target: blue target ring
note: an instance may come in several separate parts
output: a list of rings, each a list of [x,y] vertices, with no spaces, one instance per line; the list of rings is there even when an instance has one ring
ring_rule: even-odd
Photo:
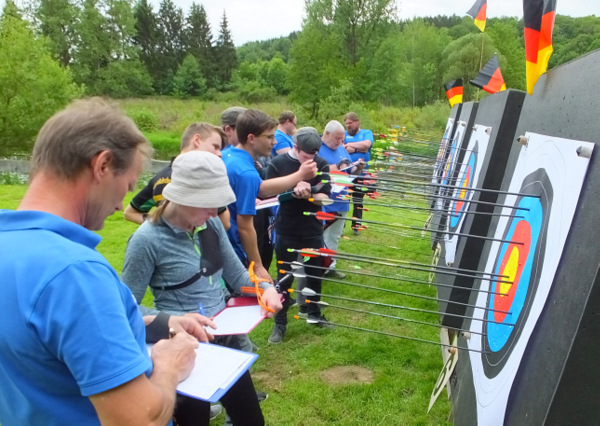
[[[456,191],[459,193],[456,198],[460,199],[452,201],[452,206],[450,210],[450,220],[449,224],[450,226],[449,230],[452,232],[456,232],[459,224],[468,206],[468,202],[471,198],[471,194],[470,190],[473,185],[474,173],[476,172],[477,164],[477,144],[476,144],[467,161],[467,165]]]
[[[493,274],[506,275],[518,278],[511,286],[496,281],[492,283],[491,291],[504,294],[502,296],[491,294],[489,305],[490,310],[487,315],[489,322],[487,335],[489,347],[494,353],[502,349],[507,342],[522,311],[532,273],[534,257],[528,254],[535,251],[542,227],[543,209],[539,198],[523,197],[516,207],[529,209],[527,210],[515,210],[514,214],[524,217],[512,219],[505,240],[522,242],[522,246],[505,242],[501,245],[496,266]],[[527,234],[519,233],[515,236],[515,229],[523,227],[523,222],[525,222],[529,231]],[[497,322],[499,316],[493,309],[511,312]],[[511,265],[511,257],[514,257],[514,253],[518,253],[519,258],[512,261],[518,261],[519,265]],[[516,267],[515,271],[507,271],[507,267]],[[503,287],[510,287],[509,291],[503,290]],[[501,299],[510,299],[508,304]]]
[[[485,335],[483,340],[484,352],[481,356],[484,373],[489,378],[495,377],[503,368],[520,336],[529,314],[539,284],[546,248],[546,237],[553,196],[553,189],[545,169],[538,169],[527,176],[521,185],[518,196],[513,204],[512,217],[506,224],[501,239],[511,242],[501,243],[496,253],[488,253],[495,256],[492,271],[496,274],[509,275],[513,282],[508,289],[506,283],[498,282],[509,280],[502,277],[492,283],[489,289],[496,293],[500,293],[506,296],[489,294],[486,306],[488,310],[485,318],[490,321],[483,324],[483,330]],[[509,314],[498,312],[499,310],[511,312]]]

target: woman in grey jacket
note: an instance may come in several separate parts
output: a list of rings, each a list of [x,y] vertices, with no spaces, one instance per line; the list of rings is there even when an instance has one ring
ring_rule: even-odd
[[[123,282],[129,286],[139,305],[149,286],[154,297],[154,310],[140,305],[143,314],[155,314],[161,311],[174,315],[200,312],[209,317],[213,316],[225,307],[225,299],[221,285],[222,277],[234,291],[244,294],[242,287],[253,287],[247,271],[235,254],[220,220],[216,218],[217,208],[235,201],[235,197],[229,185],[225,167],[221,159],[207,152],[191,151],[177,157],[173,163],[171,182],[164,188],[163,195],[165,199],[146,222],[133,234],[128,243],[122,277]],[[264,424],[263,418],[249,373],[245,373],[221,400],[234,424]],[[175,419],[180,426],[187,424],[208,424],[210,404],[206,402],[188,399],[177,404]],[[280,295],[270,283],[260,283],[265,304],[272,311],[276,312],[281,309]],[[213,343],[241,350],[239,336],[216,336]]]

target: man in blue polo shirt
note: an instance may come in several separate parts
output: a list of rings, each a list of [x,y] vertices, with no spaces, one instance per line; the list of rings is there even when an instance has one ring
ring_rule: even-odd
[[[361,129],[359,117],[353,112],[348,112],[345,117],[346,132],[345,133],[344,146],[349,154],[353,162],[362,159],[366,164],[365,168],[368,168],[368,164],[370,157],[371,148],[374,142],[373,134],[371,130]],[[364,182],[360,179],[356,180],[357,185],[352,193],[353,207],[353,211],[352,216],[361,219],[363,212],[363,200],[365,193],[360,185]],[[361,224],[360,221],[352,221],[352,228],[355,235],[358,235]]]
[[[322,145],[318,154],[330,164],[330,171],[337,171],[350,165],[351,161],[350,155],[343,146],[344,136],[344,128],[342,124],[335,119],[326,124],[322,138]],[[325,230],[323,236],[326,248],[337,251],[341,236],[342,236],[345,224],[344,218],[347,216],[349,209],[349,202],[344,199],[348,192],[344,186],[332,184],[330,197],[336,201],[330,205],[322,207],[324,212],[334,213],[339,218],[325,224]],[[335,270],[335,259],[325,274],[326,277],[343,279],[346,275]],[[352,172],[360,171],[362,168],[362,164],[353,168]]]
[[[101,238],[92,231],[102,229],[107,216],[121,210],[124,194],[135,187],[145,157],[150,157],[151,147],[134,123],[121,111],[101,100],[91,99],[76,102],[51,117],[40,130],[33,151],[30,184],[17,211],[0,210],[0,251],[3,257],[0,267],[0,310],[3,316],[0,338],[0,422],[4,425],[38,424],[51,425],[80,424],[167,424],[171,420],[177,383],[189,374],[194,365],[197,337],[207,341],[203,326],[211,323],[205,318],[191,322],[196,317],[172,316],[168,318],[162,334],[168,340],[160,340],[154,345],[150,359],[146,347],[147,333],[161,316],[142,318],[130,290],[120,281],[116,272],[95,249]],[[177,334],[169,340],[169,327],[173,327]]]
[[[229,238],[236,253],[246,265],[254,261],[256,275],[272,283],[272,279],[262,263],[257,242],[257,236],[253,220],[256,213],[256,201],[258,197],[265,198],[276,195],[304,180],[309,180],[316,176],[317,167],[314,161],[308,161],[302,164],[298,171],[289,175],[263,181],[255,167],[255,161],[261,156],[268,156],[275,143],[275,131],[277,122],[262,111],[256,110],[246,110],[239,115],[235,125],[239,141],[239,145],[224,152],[223,157],[226,166],[230,184],[236,196],[236,201],[228,206],[231,216],[231,227],[228,231]]]
[[[292,137],[297,125],[297,117],[290,111],[285,111],[279,116],[277,129],[275,135],[276,144],[271,151],[271,155],[274,157],[281,155],[289,151],[294,147],[294,143]]]

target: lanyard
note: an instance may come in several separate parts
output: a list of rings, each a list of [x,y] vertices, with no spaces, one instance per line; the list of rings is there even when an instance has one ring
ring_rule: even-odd
[[[190,240],[193,244],[194,247],[200,258],[200,260],[202,256],[200,247],[197,243],[198,240],[199,242],[199,238],[196,238],[199,232],[204,231],[207,227],[206,223],[203,225],[195,228],[193,232],[192,233],[186,232],[186,234]],[[209,281],[212,286],[212,276],[213,275],[209,276]]]

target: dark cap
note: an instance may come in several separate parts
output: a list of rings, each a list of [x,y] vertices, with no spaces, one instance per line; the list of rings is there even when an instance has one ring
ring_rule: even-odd
[[[237,118],[243,112],[247,109],[242,107],[236,106],[225,109],[221,115],[221,123],[222,127],[227,125],[231,126],[235,126]]]
[[[315,128],[311,127],[301,127],[293,136],[293,141],[297,146],[298,150],[311,154],[316,154],[320,150],[322,142],[320,136],[318,132]]]

